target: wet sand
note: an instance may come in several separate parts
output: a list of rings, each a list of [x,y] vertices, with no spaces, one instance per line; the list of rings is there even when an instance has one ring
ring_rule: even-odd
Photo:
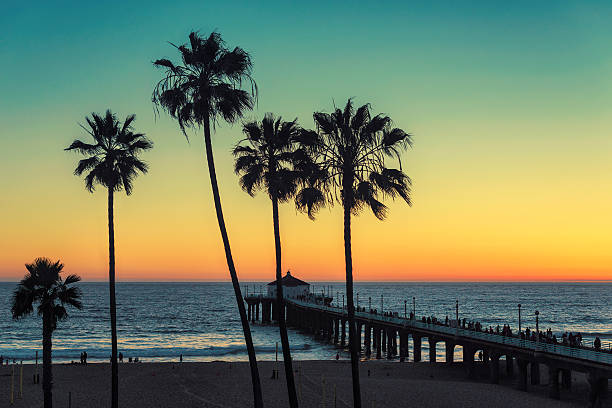
[[[483,407],[492,408],[513,407],[561,407],[586,406],[588,390],[583,374],[573,375],[571,391],[562,390],[560,402],[547,397],[547,378],[542,375],[542,385],[529,387],[529,392],[516,390],[515,380],[502,376],[500,385],[489,384],[484,376],[469,381],[460,363],[450,366],[443,363],[405,363],[378,361],[368,361],[360,364],[363,407]],[[226,407],[252,407],[252,391],[248,362],[210,362],[186,363],[120,363],[120,407]],[[352,407],[352,395],[350,365],[348,361],[298,361],[294,363],[300,406],[306,408],[335,407]],[[71,394],[71,406],[77,408],[110,407],[110,364],[87,364],[87,366],[54,364],[54,407],[68,407],[69,392]],[[278,363],[280,379],[271,379],[274,362],[259,362],[265,407],[288,407],[282,363]],[[32,383],[33,365],[24,365],[23,399],[17,398],[19,388],[17,379],[15,407],[42,407],[42,387]],[[9,407],[10,367],[2,366],[0,370],[0,407]]]

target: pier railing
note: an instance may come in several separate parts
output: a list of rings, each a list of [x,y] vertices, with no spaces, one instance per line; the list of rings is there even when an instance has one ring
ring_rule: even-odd
[[[390,316],[367,312],[355,311],[355,316],[364,319],[375,320],[386,323],[402,326],[406,328],[412,327],[433,332],[437,332],[452,336],[456,336],[473,339],[515,347],[533,351],[558,355],[578,359],[594,362],[598,362],[612,365],[612,354],[610,353],[582,348],[565,346],[561,344],[554,344],[523,339],[516,337],[510,337],[497,334],[493,334],[456,327],[452,327],[431,323],[423,323],[422,321],[396,316]],[[286,300],[299,306],[345,315],[348,314],[346,308],[323,305],[291,298]]]

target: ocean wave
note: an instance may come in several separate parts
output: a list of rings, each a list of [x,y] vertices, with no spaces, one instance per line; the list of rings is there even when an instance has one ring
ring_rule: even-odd
[[[120,348],[119,351],[123,353],[124,358],[134,357],[145,358],[177,358],[182,354],[184,358],[193,357],[219,357],[246,354],[246,347],[243,345],[231,345],[229,346],[213,346],[202,348],[142,348],[136,349],[130,348],[124,349]],[[110,349],[64,349],[54,350],[52,354],[54,360],[65,361],[76,360],[82,351],[86,351],[90,360],[106,360],[110,358]],[[26,349],[18,350],[4,350],[0,349],[0,354],[6,359],[11,359],[27,361],[34,360],[36,350],[30,350]],[[256,353],[273,353],[277,350],[276,346],[260,345],[256,345],[255,348]],[[291,351],[306,351],[311,350],[312,346],[306,343],[304,344],[291,346]],[[42,352],[39,351],[39,358],[42,358]],[[280,345],[277,351],[281,352]]]

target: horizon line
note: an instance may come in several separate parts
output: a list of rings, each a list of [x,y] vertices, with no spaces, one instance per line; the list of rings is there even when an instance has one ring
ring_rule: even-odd
[[[459,280],[364,280],[354,281],[354,283],[612,283],[612,280],[582,279],[559,279],[557,280],[552,279],[548,280]],[[231,283],[231,280],[129,280],[116,280],[117,283]],[[345,283],[345,280],[314,280],[313,283]],[[107,283],[107,280],[92,279],[94,280],[80,280],[84,283]],[[244,280],[239,283],[260,283],[270,282],[269,280]],[[14,280],[4,280],[0,279],[0,283],[17,283],[22,279]]]

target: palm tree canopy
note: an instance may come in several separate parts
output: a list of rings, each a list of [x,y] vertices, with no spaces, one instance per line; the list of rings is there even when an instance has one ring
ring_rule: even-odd
[[[232,151],[236,158],[235,165],[235,172],[240,176],[240,184],[244,191],[253,197],[257,189],[264,189],[273,200],[275,198],[284,203],[296,193],[300,179],[299,162],[307,157],[297,144],[296,137],[300,131],[296,120],[289,122],[282,121],[281,117],[276,118],[269,112],[260,123],[254,121],[243,124],[243,131],[247,138],[240,141]]]
[[[52,330],[54,330],[58,321],[66,319],[68,315],[65,306],[69,305],[78,309],[82,308],[81,298],[82,294],[79,287],[70,286],[82,280],[79,276],[71,274],[63,280],[60,275],[64,266],[60,261],[53,262],[47,258],[37,258],[33,263],[24,265],[28,272],[20,282],[14,292],[12,302],[12,317],[17,320],[33,313],[35,303],[38,303],[37,312],[41,317],[45,311],[51,311],[52,320]]]
[[[196,32],[190,32],[188,44],[178,46],[171,44],[181,52],[181,64],[176,64],[168,59],[159,59],[153,62],[155,66],[165,70],[165,76],[157,84],[153,92],[152,101],[156,106],[160,106],[178,121],[180,127],[187,138],[186,127],[200,126],[209,118],[214,126],[219,116],[230,124],[242,117],[244,111],[252,108],[257,97],[257,86],[252,77],[252,63],[250,55],[240,47],[236,47],[232,50],[228,49],[219,33],[213,32],[206,38],[202,37]],[[251,84],[250,92],[241,89],[244,82]]]
[[[387,196],[393,198],[399,196],[411,206],[410,192],[411,180],[401,169],[401,151],[412,145],[412,136],[401,129],[392,127],[391,118],[382,114],[372,116],[369,103],[364,105],[355,110],[351,98],[343,109],[337,108],[331,113],[316,112],[313,116],[318,132],[309,132],[307,136],[316,142],[310,142],[318,157],[323,179],[319,185],[325,191],[328,202],[332,203],[336,201],[348,206],[353,214],[357,214],[364,206],[370,207],[375,216],[381,220],[386,217],[387,208],[380,199]],[[396,159],[399,168],[390,168],[386,165],[389,159]],[[349,202],[344,202],[346,188],[350,188]]]
[[[93,143],[87,143],[80,140],[74,140],[66,150],[74,150],[88,157],[79,161],[74,173],[79,176],[85,173],[85,183],[88,190],[93,193],[96,183],[113,191],[125,190],[126,194],[131,195],[133,181],[139,171],[145,174],[148,170],[148,165],[138,158],[140,152],[153,148],[153,144],[143,133],[134,133],[133,126],[135,115],[129,115],[122,124],[111,111],[107,110],[104,117],[92,112],[91,118],[86,118],[87,126],[80,125],[93,139]]]

